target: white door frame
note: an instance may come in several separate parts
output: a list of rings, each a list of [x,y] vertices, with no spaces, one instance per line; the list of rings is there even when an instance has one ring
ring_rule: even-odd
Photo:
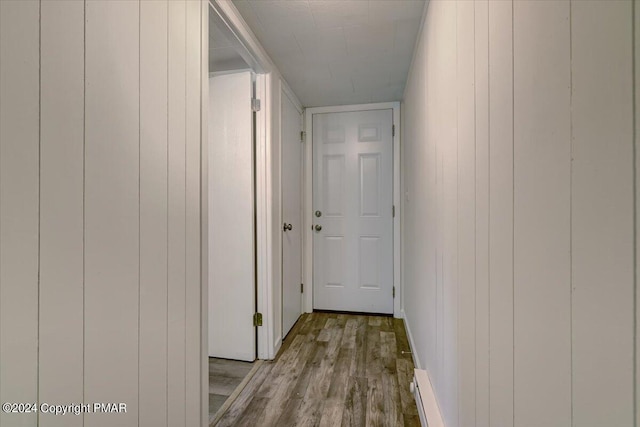
[[[395,215],[393,219],[393,259],[395,296],[394,301],[394,317],[398,318],[402,317],[401,304],[402,293],[400,271],[400,205],[401,198],[400,191],[400,102],[388,102],[384,103],[360,104],[353,105],[307,108],[305,112],[305,130],[306,134],[304,172],[304,203],[303,222],[304,226],[303,241],[304,252],[303,273],[305,286],[304,295],[304,311],[313,312],[313,233],[311,229],[313,222],[313,135],[312,129],[313,114],[365,111],[370,110],[393,110],[393,123],[395,127],[395,132],[393,138],[393,201],[395,208]]]
[[[257,289],[257,311],[263,314],[263,324],[257,331],[258,340],[257,347],[258,359],[269,359],[274,357],[273,337],[272,288],[269,266],[271,262],[272,237],[269,226],[271,220],[269,210],[271,195],[270,184],[270,173],[272,165],[269,149],[271,142],[271,108],[273,95],[269,89],[270,74],[274,66],[264,51],[255,39],[235,7],[229,2],[222,0],[205,0],[202,8],[207,10],[202,22],[203,70],[207,71],[202,73],[203,83],[202,149],[201,182],[201,288],[203,301],[201,326],[203,331],[201,346],[206,367],[203,372],[208,390],[208,297],[208,221],[207,202],[208,198],[207,123],[206,105],[208,102],[208,13],[217,13],[228,26],[246,50],[243,58],[249,63],[256,74],[256,97],[261,100],[261,108],[256,115],[256,143],[255,162],[256,184],[255,192],[256,202],[256,247],[257,267],[256,271]]]

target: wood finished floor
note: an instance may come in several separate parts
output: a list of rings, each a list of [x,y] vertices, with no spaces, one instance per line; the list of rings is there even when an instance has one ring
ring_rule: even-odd
[[[420,426],[416,405],[409,389],[414,367],[411,356],[408,341],[402,320],[388,317],[319,313],[303,314],[289,334],[276,360],[264,363],[215,426],[276,426],[280,427],[293,426]]]
[[[209,419],[212,420],[215,416],[217,412],[249,373],[252,369],[253,363],[233,360],[214,358],[209,358]]]

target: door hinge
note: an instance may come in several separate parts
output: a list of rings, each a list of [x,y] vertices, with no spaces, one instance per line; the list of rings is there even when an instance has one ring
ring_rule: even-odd
[[[252,110],[253,112],[257,112],[260,111],[261,107],[261,103],[259,99],[253,98],[251,100],[251,104]]]
[[[392,125],[392,136],[395,136],[395,125],[396,124]]]
[[[300,285],[300,289],[301,293],[304,293],[304,285],[302,282]]]
[[[396,218],[395,217],[395,205],[393,205],[392,208],[392,217]]]
[[[253,326],[262,326],[263,324],[262,317],[262,313],[255,313],[253,317]]]
[[[392,295],[394,299],[395,297],[395,286],[393,286],[392,291]]]
[[[305,142],[306,140],[306,133],[305,131],[301,131],[300,134],[300,142]]]

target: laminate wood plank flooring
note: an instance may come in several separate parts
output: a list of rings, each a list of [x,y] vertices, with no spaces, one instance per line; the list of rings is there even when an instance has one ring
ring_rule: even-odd
[[[213,420],[219,410],[242,382],[252,369],[254,363],[241,361],[213,358],[209,358],[209,419]]]
[[[263,363],[230,407],[211,427],[252,426],[270,427],[307,426],[390,427],[404,426],[411,427],[420,425],[415,402],[409,389],[414,367],[403,321],[389,317],[327,313],[302,314],[287,337],[275,360]]]

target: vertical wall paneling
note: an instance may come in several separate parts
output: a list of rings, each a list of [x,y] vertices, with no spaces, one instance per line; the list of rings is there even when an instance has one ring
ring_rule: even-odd
[[[0,414],[0,426],[103,426],[200,425],[207,417],[207,364],[201,343],[206,337],[201,321],[203,307],[200,271],[200,201],[201,121],[201,75],[206,72],[207,3],[196,0],[102,1],[83,2],[70,0],[14,1],[0,1],[0,398],[1,402],[80,403],[126,403],[127,413],[85,413],[81,415]]]
[[[405,138],[407,144],[405,145],[407,164],[412,164],[418,158],[426,158],[428,168],[406,168],[413,173],[407,175],[405,191],[405,204],[407,208],[406,227],[413,229],[424,226],[422,230],[430,238],[426,239],[416,239],[408,233],[406,243],[407,253],[426,253],[424,263],[414,263],[409,260],[405,267],[406,281],[412,282],[426,276],[425,286],[417,288],[408,288],[406,312],[411,319],[413,325],[420,324],[424,325],[425,331],[418,326],[412,338],[419,353],[416,357],[419,366],[424,369],[431,366],[435,367],[437,357],[436,338],[436,283],[435,206],[418,196],[422,183],[426,182],[426,192],[435,193],[436,178],[435,145],[422,138],[420,131],[424,131],[422,117],[432,106],[434,100],[426,96],[428,77],[421,72],[427,60],[426,49],[427,44],[426,39],[433,29],[429,20],[423,25],[425,37],[419,40],[414,62],[417,70],[412,81],[413,89],[410,93],[414,95],[407,100],[408,110],[413,109],[412,121],[406,125],[411,131]],[[429,316],[428,322],[421,322],[418,313],[423,313]],[[421,311],[424,303],[429,309]],[[421,220],[427,218],[426,224]]]
[[[458,250],[458,328],[457,332],[458,348],[457,366],[459,371],[458,388],[459,426],[475,426],[475,397],[476,393],[475,374],[475,354],[476,350],[475,339],[475,297],[475,266],[476,244],[475,234],[476,194],[475,182],[476,178],[475,151],[475,70],[474,39],[475,35],[474,20],[474,2],[458,2],[457,7],[457,92],[458,166],[457,170],[458,176],[458,216],[457,220],[458,236],[457,246]]]
[[[570,274],[570,60],[569,1],[542,2],[514,1],[514,167],[514,361],[514,418],[518,426],[535,426],[540,424],[540,408],[544,408],[544,417],[552,425],[569,425],[571,421]]]
[[[475,8],[474,32],[475,36],[475,169],[475,250],[475,344],[475,382],[476,388],[475,423],[476,427],[489,427],[489,421],[489,107],[488,23],[488,0],[479,0],[474,2]]]
[[[83,241],[84,107],[84,2],[68,1],[45,1],[41,2],[40,141],[40,258],[39,369],[38,402],[45,403],[83,402]],[[65,417],[39,413],[39,426],[82,426],[82,416]]]
[[[638,423],[638,291],[638,179],[637,120],[634,69],[638,16],[637,4],[631,1],[477,1],[430,1],[408,79],[403,106],[403,283],[405,318],[417,361],[429,372],[440,409],[448,426],[594,425],[630,426]],[[456,22],[451,21],[451,10],[455,10]]]
[[[448,35],[442,18],[446,15],[447,2],[434,2],[432,9],[436,16],[434,20],[434,39],[439,41],[438,45],[433,45],[433,52],[429,53],[429,45],[427,49],[427,63],[435,58],[432,80],[427,79],[426,85],[428,97],[432,98],[433,108],[428,109],[428,113],[434,117],[434,121],[430,127],[433,133],[435,170],[435,226],[434,232],[436,257],[435,262],[435,347],[435,359],[431,368],[432,380],[437,388],[442,390],[444,371],[444,312],[443,302],[444,272],[444,178],[443,165],[444,161],[443,126],[442,102],[449,94],[443,94],[442,85],[450,71],[442,68],[443,52],[446,48],[442,40]],[[439,397],[440,405],[444,405],[442,391]]]
[[[187,0],[186,5],[186,20],[187,24],[186,41],[186,165],[186,229],[185,233],[186,247],[186,335],[185,339],[186,345],[186,426],[195,426],[200,424],[201,385],[200,372],[200,337],[199,330],[201,321],[199,308],[200,298],[200,168],[199,162],[201,126],[200,122],[201,90],[201,72],[199,58],[201,46],[201,9],[199,0]]]
[[[137,2],[86,2],[86,66],[85,89],[86,93],[85,122],[85,382],[84,402],[123,402],[128,404],[127,414],[119,414],[118,424],[122,426],[138,425],[138,326],[139,304],[139,51],[139,10]],[[113,426],[113,415],[101,413],[84,414],[86,423],[95,426]]]
[[[435,373],[437,368],[439,350],[437,345],[439,320],[438,313],[438,288],[439,266],[438,233],[439,206],[431,202],[437,199],[440,179],[439,157],[436,141],[437,130],[435,126],[428,126],[418,117],[418,133],[416,140],[416,156],[426,159],[430,172],[427,177],[424,168],[417,168],[414,184],[413,191],[409,196],[414,206],[414,225],[419,226],[426,226],[426,234],[431,237],[428,241],[416,239],[416,251],[425,251],[428,263],[416,266],[416,280],[426,275],[427,281],[427,289],[418,291],[417,307],[421,307],[421,302],[426,301],[428,305],[429,325],[425,335],[417,330],[417,339],[422,341],[428,352],[427,360],[424,367]],[[438,102],[434,85],[436,81],[434,73],[426,74],[420,73],[418,80],[418,96],[423,96],[424,100],[417,99],[418,112],[422,111],[426,114],[432,114],[438,111]],[[436,34],[437,17],[432,17],[425,23],[428,33],[422,47],[420,66],[425,67],[427,63],[432,62],[432,56],[436,52],[430,52],[428,43]],[[429,198],[420,197],[420,187],[425,180],[427,184],[427,193]],[[430,220],[430,224],[422,224],[421,219],[425,214]],[[423,146],[419,142],[426,131],[427,137]],[[436,7],[434,3],[428,6],[432,11]],[[436,381],[435,374],[432,378]]]
[[[640,328],[640,293],[638,289],[638,283],[640,279],[640,252],[638,249],[638,243],[640,243],[640,143],[639,139],[640,135],[640,110],[637,105],[640,99],[640,8],[637,2],[633,2],[633,31],[634,37],[633,44],[634,50],[633,54],[634,58],[634,105],[633,107],[635,115],[634,120],[634,141],[635,163],[634,167],[635,181],[635,242],[634,246],[635,254],[635,272],[634,291],[636,296],[635,307],[635,372],[636,376],[634,393],[635,403],[634,407],[635,411],[635,427],[640,426],[640,406],[638,402],[640,390],[640,341],[638,335]]]
[[[490,162],[489,179],[490,192],[489,209],[490,233],[489,237],[490,271],[490,409],[490,425],[513,426],[513,224],[513,121],[512,2],[489,1],[489,99],[489,121],[490,130],[489,153]]]
[[[442,155],[442,222],[443,240],[441,293],[442,302],[441,317],[442,321],[440,342],[442,371],[441,383],[443,394],[440,403],[448,426],[454,427],[458,426],[458,333],[458,226],[458,157],[457,96],[457,14],[458,2],[443,2],[442,27],[445,42],[442,51],[441,71],[443,79],[438,89],[439,94],[441,121],[441,138],[439,142]]]
[[[431,205],[426,205],[430,209],[426,211],[415,205],[422,198],[412,196],[418,192],[422,182],[426,182],[425,191],[432,191],[435,184],[435,168],[416,168],[411,166],[417,158],[422,158],[427,148],[427,144],[421,144],[419,131],[428,100],[426,96],[425,75],[421,72],[426,61],[425,49],[426,45],[425,38],[430,29],[429,22],[424,23],[423,37],[417,40],[413,76],[408,82],[405,107],[402,111],[405,132],[402,133],[402,147],[403,165],[403,193],[403,228],[415,229],[421,225],[430,225],[429,219],[425,222],[421,218],[433,218],[433,209]],[[418,247],[429,245],[435,250],[435,244],[429,239],[414,239],[411,234],[405,234],[403,242],[404,253],[408,256],[403,259],[403,283],[412,283],[421,275],[417,270],[424,268],[424,273],[430,276],[423,287],[404,287],[408,291],[403,293],[405,314],[409,317],[406,324],[421,325],[429,332],[425,333],[418,325],[415,334],[409,329],[416,350],[414,357],[417,365],[424,369],[435,361],[435,317],[431,317],[429,322],[420,322],[418,312],[434,316],[435,310],[419,310],[423,303],[435,309],[435,289],[434,252],[430,252],[419,265],[411,261],[411,256],[419,251]],[[418,174],[429,175],[421,180]],[[426,233],[432,232],[425,228]],[[429,151],[434,146],[430,144]],[[433,161],[432,155],[429,161]]]
[[[186,3],[169,1],[168,90],[168,230],[168,248],[169,254],[168,277],[168,392],[167,413],[168,425],[177,427],[185,425],[185,390],[186,384],[185,325],[186,249],[185,245],[186,219],[186,167],[185,163],[186,147],[185,143],[186,133],[186,73],[185,55],[186,51]]]
[[[167,196],[167,111],[167,72],[168,2],[164,0],[140,2],[140,237],[140,311],[139,354],[140,426],[154,426],[167,425],[167,412],[161,408],[167,408],[167,394],[156,391],[167,389],[167,285],[167,217],[168,213]]]
[[[633,210],[632,137],[632,7],[630,1],[572,1],[572,159],[572,271],[573,425],[597,425],[628,426],[633,424],[633,297],[632,214]]]
[[[413,190],[409,197],[414,206],[414,224],[423,227],[425,232],[429,239],[415,239],[417,253],[425,252],[427,263],[418,263],[415,274],[417,280],[426,276],[427,289],[418,291],[416,305],[421,308],[423,303],[427,303],[428,323],[426,334],[417,330],[417,339],[423,342],[427,355],[424,367],[434,372],[437,366],[438,356],[438,281],[439,264],[438,239],[438,230],[439,208],[433,201],[437,199],[439,179],[439,160],[436,139],[436,126],[426,126],[426,122],[418,115],[416,119],[418,124],[418,133],[416,137],[416,157],[426,159],[427,168],[417,168]],[[434,84],[437,80],[433,74],[419,73],[418,84],[418,95],[425,98],[417,100],[419,113],[428,114],[438,111],[438,106]],[[421,68],[432,61],[428,43],[432,37],[436,37],[435,28],[437,20],[433,17],[424,24],[428,32],[427,37],[423,44],[419,63]],[[420,197],[420,187],[427,181],[427,198]],[[430,220],[427,224],[421,223],[424,216]],[[420,137],[426,133],[428,138]],[[432,8],[430,3],[427,7]],[[424,140],[424,144],[419,143]]]
[[[208,71],[209,63],[202,58],[208,58],[208,48],[209,30],[208,26],[209,14],[209,2],[200,2],[201,18],[201,39],[200,62],[201,78],[200,127],[201,131],[200,140],[200,156],[199,161],[201,168],[200,183],[200,216],[199,221],[202,227],[200,236],[208,236],[208,144],[203,142],[208,140],[208,95],[209,91],[208,80]],[[209,374],[208,351],[208,328],[201,325],[208,325],[208,263],[201,260],[208,260],[208,239],[200,237],[200,264],[200,312],[201,320],[199,328],[200,334],[200,370],[199,374],[201,387],[200,396],[200,407],[201,425],[208,419],[209,411]]]
[[[27,4],[15,1],[2,1],[0,5],[0,258],[0,398],[3,402],[37,402],[38,360],[38,347],[39,189],[39,3],[31,2]],[[35,426],[38,418],[33,414],[7,414],[3,412],[0,416],[0,424],[8,426]]]

